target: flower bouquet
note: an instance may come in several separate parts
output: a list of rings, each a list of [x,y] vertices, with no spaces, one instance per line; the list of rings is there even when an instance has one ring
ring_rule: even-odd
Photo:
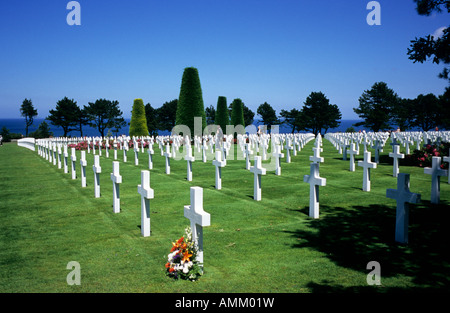
[[[190,227],[185,228],[185,235],[180,238],[175,242],[172,243],[172,247],[170,252],[168,255],[168,261],[165,265],[167,275],[175,279],[182,279],[194,281],[198,279],[203,273],[202,266],[196,259],[198,249],[196,244],[192,240],[192,235]]]

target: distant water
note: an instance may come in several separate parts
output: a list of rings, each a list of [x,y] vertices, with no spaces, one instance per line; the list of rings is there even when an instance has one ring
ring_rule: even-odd
[[[5,125],[10,133],[19,133],[25,135],[25,121],[22,117],[21,119],[0,119],[0,131]],[[362,127],[356,127],[352,125],[360,121],[358,120],[341,120],[339,127],[332,129],[327,130],[329,133],[336,132],[345,132],[346,128],[353,127],[357,131],[365,129]],[[83,126],[83,136],[101,136],[98,130],[89,126]],[[55,137],[62,136],[64,133],[61,127],[54,126],[48,120],[47,123],[51,131]],[[41,118],[36,118],[38,119],[34,119],[33,125],[29,127],[28,132],[30,133],[37,130],[40,123],[45,120]],[[291,133],[292,128],[284,124],[279,126],[279,133]],[[123,135],[121,134],[129,135],[129,128],[128,124],[130,121],[130,119],[125,119],[128,125],[119,130],[118,135]],[[80,136],[80,131],[72,131],[67,135],[70,136],[76,137]],[[167,131],[160,131],[158,135],[168,135],[171,133]],[[262,124],[260,120],[255,120],[253,124],[257,126]],[[108,128],[105,132],[105,136],[108,131]]]

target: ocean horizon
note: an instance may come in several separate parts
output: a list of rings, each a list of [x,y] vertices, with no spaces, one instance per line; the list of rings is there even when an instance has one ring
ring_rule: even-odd
[[[0,129],[6,127],[10,133],[17,133],[25,136],[25,122],[24,118],[10,118],[8,119],[0,119]],[[343,119],[337,128],[328,129],[327,133],[344,132],[347,128],[352,127],[357,131],[364,130],[365,128],[361,126],[357,127],[352,125],[362,120]],[[100,136],[100,132],[95,128],[88,126],[83,126],[83,136]],[[54,137],[59,137],[64,134],[63,129],[60,127],[52,125],[48,120],[47,122]],[[36,118],[31,126],[29,127],[28,132],[30,133],[37,130],[40,123],[41,123],[46,119],[42,118]],[[117,135],[129,135],[129,123],[131,119],[129,118],[124,120],[127,122],[127,126],[120,129]],[[292,129],[290,126],[283,124],[279,126],[279,133],[291,133]],[[68,133],[68,137],[80,137],[80,131],[72,131]],[[157,134],[163,136],[170,135],[170,131],[159,131]],[[260,120],[255,119],[253,123],[256,127],[262,124]],[[115,134],[112,129],[111,131],[114,136]],[[107,128],[104,135],[108,132]]]

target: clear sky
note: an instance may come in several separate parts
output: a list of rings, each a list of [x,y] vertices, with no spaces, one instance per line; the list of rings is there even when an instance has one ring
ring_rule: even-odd
[[[427,17],[416,14],[414,0],[381,0],[381,25],[368,26],[366,19],[371,10],[365,9],[369,1],[361,0],[309,1],[297,0],[79,0],[81,25],[68,26],[66,18],[70,11],[66,9],[67,0],[50,0],[22,1],[1,1],[0,9],[0,118],[20,118],[20,104],[26,98],[31,99],[38,112],[38,118],[45,118],[60,99],[66,96],[75,99],[80,107],[101,98],[118,101],[125,118],[130,117],[133,100],[139,98],[157,108],[165,102],[178,98],[184,67],[198,67],[203,93],[204,106],[216,106],[218,96],[226,96],[229,104],[238,97],[255,113],[260,103],[269,102],[279,115],[281,109],[301,108],[307,96],[314,91],[322,91],[332,103],[338,105],[345,120],[358,118],[352,109],[358,106],[358,98],[377,81],[385,81],[400,97],[415,98],[419,93],[441,95],[448,83],[437,77],[444,65],[414,63],[407,57],[407,49],[414,38],[432,34],[438,29],[449,24],[447,13]]]

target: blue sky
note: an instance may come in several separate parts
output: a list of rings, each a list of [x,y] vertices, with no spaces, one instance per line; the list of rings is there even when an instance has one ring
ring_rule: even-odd
[[[58,101],[66,96],[75,100],[81,106],[100,98],[118,100],[125,117],[130,117],[133,100],[139,98],[157,108],[167,101],[178,98],[184,67],[198,67],[203,93],[204,106],[216,106],[218,96],[226,96],[228,103],[239,97],[255,113],[260,103],[269,102],[279,115],[281,109],[301,108],[308,95],[314,91],[322,91],[332,103],[338,105],[345,119],[356,119],[353,108],[358,106],[358,98],[377,81],[384,81],[401,97],[414,98],[421,93],[442,94],[448,83],[437,76],[444,66],[430,63],[414,64],[407,56],[407,49],[414,38],[431,34],[441,27],[448,26],[448,14],[435,14],[429,17],[417,15],[414,0],[379,1],[381,8],[381,25],[369,26],[366,21],[368,0],[322,1],[283,0],[120,0],[80,0],[81,14],[81,26],[69,26],[66,21],[68,1],[63,0],[23,1],[1,1],[0,10],[0,118],[18,118],[20,105],[25,98],[31,98],[40,118],[45,118]]]

